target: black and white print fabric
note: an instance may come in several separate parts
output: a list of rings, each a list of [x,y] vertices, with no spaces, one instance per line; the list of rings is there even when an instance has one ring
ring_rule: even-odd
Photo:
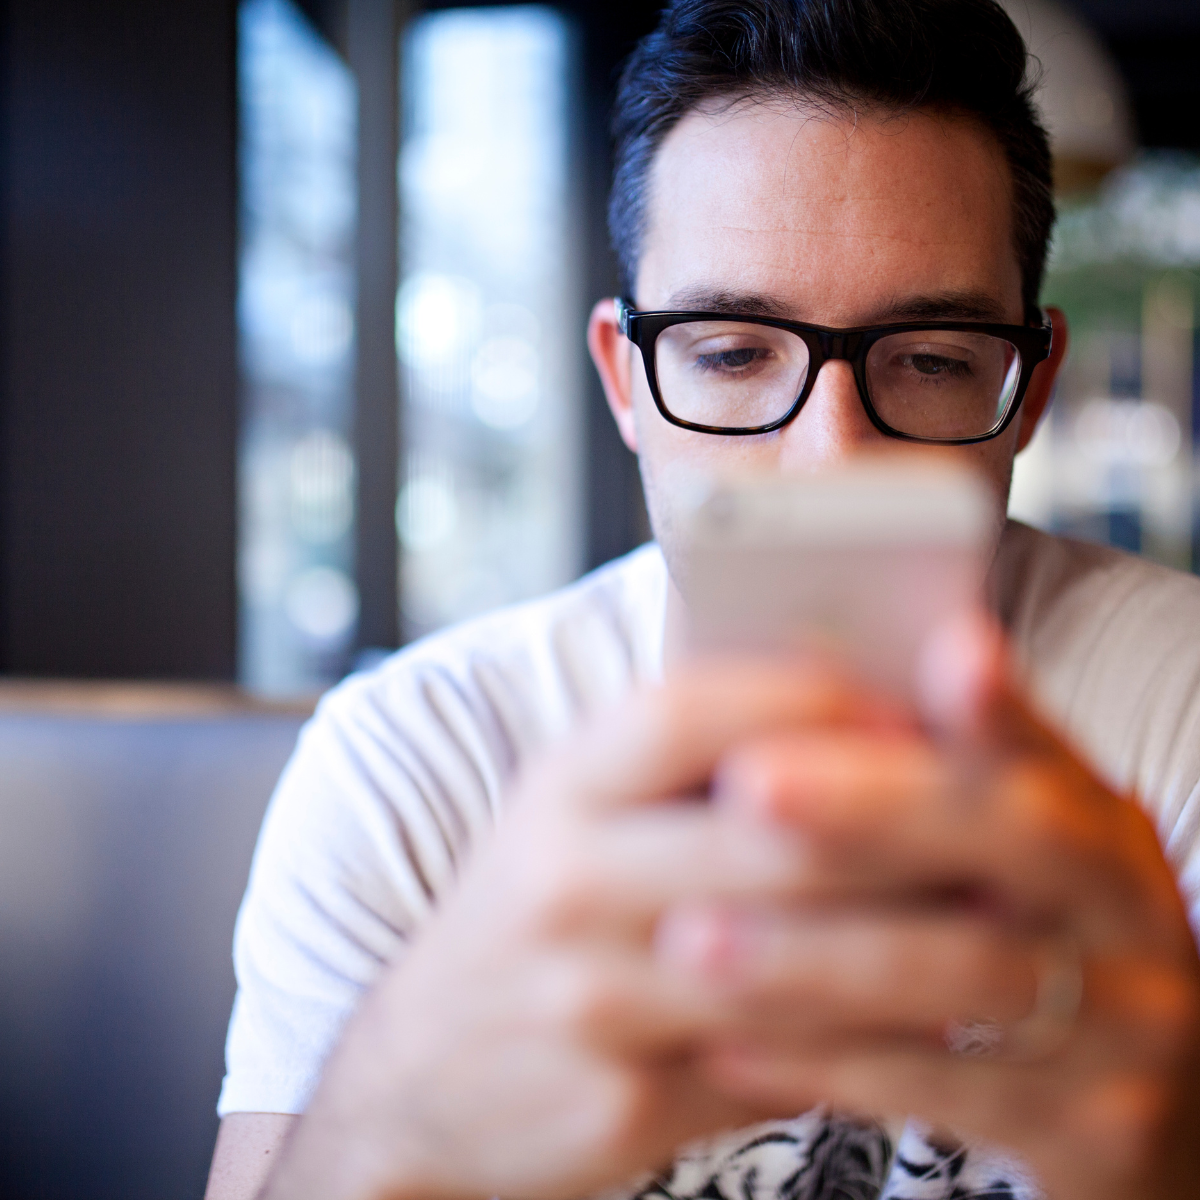
[[[1041,1200],[1041,1192],[1018,1163],[987,1148],[959,1143],[909,1121],[895,1147],[882,1126],[816,1111],[788,1121],[771,1122],[688,1146],[666,1172],[623,1193],[630,1200]]]

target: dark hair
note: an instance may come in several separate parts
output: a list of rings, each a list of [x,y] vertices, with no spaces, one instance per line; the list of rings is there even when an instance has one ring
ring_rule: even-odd
[[[631,295],[646,224],[647,181],[657,150],[676,123],[699,104],[710,100],[791,94],[838,113],[859,105],[878,105],[893,113],[931,107],[971,114],[996,136],[1009,164],[1014,188],[1014,232],[1026,310],[1036,309],[1054,217],[1051,159],[1047,136],[1030,99],[1037,85],[1023,39],[995,0],[672,0],[663,12],[658,29],[641,41],[623,70],[613,119],[616,159],[608,222],[626,293]]]

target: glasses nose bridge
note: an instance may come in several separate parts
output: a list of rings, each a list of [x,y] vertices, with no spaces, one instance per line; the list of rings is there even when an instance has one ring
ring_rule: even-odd
[[[829,361],[845,361],[853,363],[858,353],[862,340],[862,333],[825,330],[820,330],[818,334],[822,365]]]

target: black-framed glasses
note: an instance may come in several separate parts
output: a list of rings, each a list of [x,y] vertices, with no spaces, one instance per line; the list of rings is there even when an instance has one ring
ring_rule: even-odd
[[[1043,313],[1041,326],[929,321],[837,330],[766,317],[706,312],[637,311],[629,301],[616,301],[621,331],[640,349],[654,402],[665,419],[682,428],[724,436],[761,434],[778,429],[795,418],[810,395],[821,367],[830,360],[845,360],[852,365],[862,405],[874,426],[884,435],[909,441],[939,444],[970,444],[997,437],[1011,423],[1024,397],[1036,366],[1050,356],[1052,327]]]

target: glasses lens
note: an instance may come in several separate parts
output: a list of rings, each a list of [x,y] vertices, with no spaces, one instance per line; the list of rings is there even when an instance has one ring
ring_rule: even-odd
[[[757,428],[771,425],[787,415],[803,388],[809,369],[809,351],[801,337],[787,331],[750,323],[715,321],[697,321],[670,326],[661,332],[655,346],[655,363],[660,394],[667,411],[676,418],[694,424],[733,429]]]
[[[932,330],[891,334],[872,345],[867,358],[867,379],[870,398],[880,419],[898,433],[937,440],[981,437],[994,431],[1004,420],[1012,404],[1022,368],[1018,348],[1003,339],[981,334]]]

